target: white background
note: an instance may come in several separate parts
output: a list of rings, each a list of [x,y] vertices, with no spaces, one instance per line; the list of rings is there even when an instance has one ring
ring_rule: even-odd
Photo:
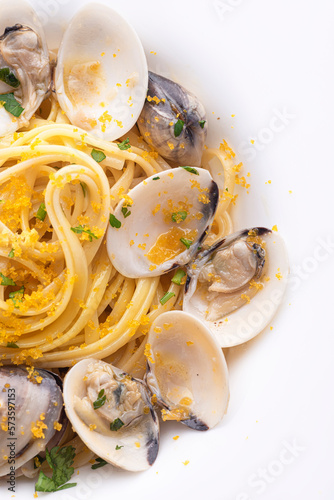
[[[241,190],[235,215],[236,228],[256,225],[277,226],[286,241],[291,263],[291,277],[288,293],[270,328],[248,344],[229,350],[226,354],[230,372],[231,398],[227,415],[218,427],[206,433],[198,433],[177,424],[165,424],[162,429],[160,453],[154,466],[146,473],[132,474],[106,467],[98,471],[82,470],[78,476],[79,487],[51,496],[55,500],[106,498],[121,500],[156,498],[160,500],[257,500],[334,499],[333,448],[334,427],[333,382],[334,378],[333,341],[334,212],[333,205],[334,180],[333,161],[334,72],[333,41],[334,2],[330,0],[164,0],[109,0],[109,4],[121,13],[136,29],[144,45],[150,69],[175,79],[196,93],[206,106],[210,128],[209,145],[216,146],[225,138],[233,147],[244,164],[244,173],[250,172],[250,195]],[[30,0],[39,9],[48,34],[60,28],[83,1],[67,0]],[[32,498],[33,485],[18,483],[16,499]],[[1,498],[8,494],[2,485]]]

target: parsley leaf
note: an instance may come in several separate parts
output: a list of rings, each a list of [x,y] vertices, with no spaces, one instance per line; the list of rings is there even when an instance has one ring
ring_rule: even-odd
[[[159,177],[155,177],[151,180],[155,180],[153,181],[158,180],[161,178]]]
[[[11,342],[8,342],[6,346],[8,348],[18,348],[20,347],[16,344]]]
[[[173,292],[168,292],[160,299],[160,303],[163,305],[167,303],[165,302],[168,302],[171,298],[175,296],[175,293]]]
[[[117,145],[120,150],[127,150],[131,148],[131,145],[129,141],[129,138],[126,139],[120,143],[118,144]]]
[[[11,299],[13,301],[15,308],[18,308],[17,302],[22,302],[24,297],[25,288],[23,285],[19,290],[12,292],[9,293],[9,299]]]
[[[82,182],[80,182],[80,185],[82,189],[84,196],[85,198],[86,196],[87,187],[86,183]]]
[[[106,155],[101,151],[94,149],[91,151],[91,155],[94,160],[99,163],[103,161],[106,157]]]
[[[36,218],[42,221],[44,221],[47,214],[46,209],[45,203],[42,202],[40,205],[36,215]]]
[[[180,212],[173,213],[171,219],[172,217],[172,221],[175,222],[179,223],[187,218],[188,213],[185,211],[178,211]]]
[[[189,249],[193,242],[191,240],[184,238],[180,238],[181,243],[183,243],[187,248],[188,249]]]
[[[94,464],[93,464],[91,468],[92,469],[94,470],[102,467],[108,464],[109,463],[104,460],[104,459],[98,457],[96,458],[96,462],[99,462]]]
[[[16,286],[16,283],[11,279],[5,276],[0,272],[0,277],[2,280],[0,284],[0,285],[5,286]]]
[[[124,447],[123,445],[119,446],[120,445],[116,445],[115,450],[119,450]]]
[[[105,404],[106,400],[106,395],[104,394],[105,390],[103,389],[98,393],[98,397],[97,400],[93,402],[94,411],[100,408]]]
[[[119,229],[121,226],[121,222],[112,214],[110,214],[109,221],[110,225],[115,228]]]
[[[52,478],[50,478],[40,471],[38,480],[35,486],[35,491],[48,492],[54,492],[70,488],[76,486],[77,483],[67,483],[74,473],[74,468],[70,466],[73,464],[76,449],[71,446],[66,446],[62,448],[57,446],[52,448],[50,452],[46,448],[46,458],[49,465],[52,470]]]
[[[131,210],[130,212],[126,206],[123,206],[121,210],[124,217],[125,218],[126,218],[131,215]]]
[[[184,121],[179,119],[178,120],[174,126],[174,133],[175,137],[178,137],[182,133],[184,125]]]
[[[117,418],[111,423],[110,424],[110,430],[114,431],[118,431],[120,428],[124,426],[124,422],[121,419]]]
[[[204,127],[206,122],[206,121],[207,120],[201,120],[200,122],[199,120],[199,124],[203,130]]]
[[[199,173],[195,168],[187,166],[183,166],[180,168],[182,168],[187,171],[193,174],[198,175],[199,175]]]
[[[186,277],[186,272],[184,270],[180,269],[175,273],[175,274],[171,281],[174,283],[178,285],[181,285],[181,282],[184,277],[185,275]]]
[[[74,233],[79,234],[85,233],[89,235],[89,240],[91,243],[94,237],[94,239],[98,239],[98,237],[89,229],[85,229],[85,227],[81,225],[77,226],[79,227],[71,227],[71,229]]]
[[[6,67],[0,69],[0,80],[7,84],[8,85],[14,88],[18,88],[20,86],[20,82],[16,77],[10,70],[8,67]]]
[[[4,109],[13,115],[13,116],[18,117],[23,113],[24,109],[18,102],[15,98],[13,93],[8,93],[10,94],[1,94],[0,97],[0,103],[3,103]]]
[[[15,253],[14,255],[14,249],[12,248],[8,255],[9,258],[14,258]]]

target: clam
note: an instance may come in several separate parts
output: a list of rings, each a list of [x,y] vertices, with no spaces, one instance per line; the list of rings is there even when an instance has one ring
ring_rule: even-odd
[[[139,129],[146,142],[156,150],[162,157],[179,165],[187,165],[200,166],[207,132],[207,121],[204,107],[195,95],[180,85],[155,73],[149,72],[149,81],[147,98],[138,122]]]
[[[213,247],[204,249],[188,265],[188,274],[183,303],[183,310],[190,313],[204,322],[217,337],[221,347],[229,347],[243,343],[254,337],[266,327],[273,318],[282,299],[287,282],[289,267],[288,260],[283,240],[278,233],[265,228],[254,228],[237,232],[219,241]]]
[[[55,78],[55,88],[60,106],[74,126],[80,127],[99,138],[112,141],[127,133],[137,121],[146,97],[148,76],[146,59],[140,40],[131,26],[116,12],[105,5],[92,3],[85,6],[76,14],[67,27],[59,49]]]
[[[64,401],[67,415],[77,433],[87,446],[100,457],[115,466],[131,471],[141,471],[150,467],[156,459],[159,443],[159,425],[157,417],[154,411],[145,385],[117,368],[102,361],[91,359],[87,359],[79,362],[69,371],[64,380]]]
[[[0,418],[1,422],[0,439],[0,476],[4,476],[10,473],[12,464],[15,465],[16,475],[24,474],[30,477],[34,474],[34,466],[31,462],[35,456],[44,452],[47,446],[52,447],[58,443],[65,429],[65,425],[61,384],[57,376],[41,369],[33,371],[28,374],[28,370],[18,367],[7,366],[0,368]],[[55,429],[61,427],[60,431]]]
[[[2,1],[0,5],[1,12],[0,33],[4,32],[0,37],[0,103],[0,136],[15,132],[19,128],[28,125],[29,121],[42,102],[50,88],[51,80],[51,74],[48,50],[43,29],[34,12],[30,6],[22,0],[14,0],[10,2]]]
[[[163,420],[176,420],[196,430],[204,431],[211,428],[218,424],[225,414],[229,399],[228,374],[225,359],[220,347],[208,328],[200,321],[189,314],[181,311],[171,311],[162,314],[154,321],[149,332],[146,344],[148,369],[146,376],[146,382],[152,392],[156,397],[159,404],[163,407],[162,414]]]
[[[119,272],[128,277],[133,278],[159,276],[176,267],[184,265],[190,260],[197,250],[198,246],[205,237],[212,221],[217,207],[218,199],[218,187],[206,170],[189,167],[181,167],[171,170],[166,170],[145,180],[132,189],[126,199],[119,203],[110,219],[111,225],[108,230],[107,239],[107,250],[112,263]]]

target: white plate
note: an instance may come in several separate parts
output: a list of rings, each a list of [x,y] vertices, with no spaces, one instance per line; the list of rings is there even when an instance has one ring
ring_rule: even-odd
[[[171,0],[158,2],[153,0],[109,0],[108,4],[118,10],[137,30],[146,51],[150,69],[175,79],[199,95],[207,108],[210,130],[209,145],[218,145],[224,137],[238,153],[246,173],[250,171],[250,195],[241,190],[235,212],[236,227],[277,224],[287,243],[292,271],[288,294],[270,329],[246,345],[230,349],[227,356],[231,379],[231,398],[228,414],[217,428],[206,433],[199,433],[172,423],[163,425],[159,457],[151,470],[144,473],[132,474],[107,467],[95,471],[85,468],[76,477],[78,487],[52,495],[52,500],[107,498],[122,500],[156,498],[160,500],[252,500],[333,499],[334,491],[332,450],[334,442],[333,367],[333,307],[334,243],[333,204],[334,176],[332,147],[334,106],[333,29],[334,5],[333,1],[289,0]],[[32,5],[37,8],[54,45],[71,15],[85,0],[31,0]],[[33,483],[18,481],[15,495],[18,500],[33,499]],[[5,486],[0,486],[1,498],[12,498]]]

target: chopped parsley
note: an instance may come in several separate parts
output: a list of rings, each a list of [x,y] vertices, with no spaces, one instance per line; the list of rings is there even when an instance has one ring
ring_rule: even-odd
[[[180,119],[178,119],[174,126],[174,133],[175,137],[179,137],[183,130],[184,125],[184,121]]]
[[[62,448],[56,446],[51,449],[50,452],[46,448],[46,459],[49,466],[52,470],[52,478],[50,478],[41,471],[40,470],[38,480],[35,486],[35,491],[48,492],[54,492],[70,488],[76,486],[78,483],[67,483],[74,473],[74,468],[70,466],[73,464],[76,449],[71,446],[66,446]]]
[[[80,225],[76,227],[71,227],[71,229],[74,233],[79,234],[85,233],[89,235],[89,240],[91,243],[94,237],[94,239],[98,239],[98,238],[90,229],[86,229],[84,226]]]
[[[121,419],[117,418],[111,423],[110,424],[110,430],[114,431],[118,431],[120,428],[124,426],[124,422]]]
[[[171,281],[174,283],[178,285],[181,285],[181,282],[184,277],[185,275],[186,277],[186,272],[184,270],[180,269],[175,273],[175,274]]]
[[[119,446],[120,445],[116,445],[115,450],[119,450],[124,447],[123,445]]]
[[[80,185],[82,189],[84,196],[85,197],[86,197],[87,187],[86,183],[82,182],[80,182]]]
[[[158,180],[161,178],[159,177],[155,177],[151,180],[155,180],[153,181]]]
[[[18,88],[20,86],[20,82],[16,77],[13,72],[11,72],[9,68],[5,67],[0,69],[0,80],[7,84],[8,85],[14,88]]]
[[[94,149],[91,151],[91,155],[94,160],[98,163],[102,162],[106,157],[106,156],[103,152],[99,150]]]
[[[161,305],[165,305],[171,298],[175,296],[175,293],[173,292],[167,292],[160,300]]]
[[[16,117],[21,117],[19,116],[23,113],[24,109],[15,98],[13,93],[8,93],[10,94],[1,94],[0,97],[0,103],[2,103],[6,111],[7,111],[11,114]]]
[[[207,120],[201,120],[200,122],[199,120],[199,124],[203,130],[204,127],[206,122],[206,121]]]
[[[36,218],[42,221],[44,221],[47,214],[46,209],[45,203],[42,202],[40,205],[36,215]]]
[[[0,285],[5,286],[16,286],[16,283],[11,279],[5,276],[0,272],[0,275],[1,281]]]
[[[19,290],[12,292],[9,293],[9,299],[11,299],[13,301],[15,308],[18,308],[17,302],[22,302],[24,296],[25,288],[23,285]]]
[[[94,411],[100,408],[105,404],[106,400],[105,390],[103,389],[98,393],[98,397],[97,400],[93,402]]]
[[[126,218],[131,215],[131,210],[130,212],[126,206],[123,206],[121,210],[124,217],[125,218]]]
[[[118,144],[117,145],[120,150],[127,150],[131,148],[131,145],[129,141],[129,138],[126,139],[120,143]]]
[[[12,248],[8,255],[9,258],[14,258],[15,253],[14,255],[14,249]]]
[[[93,464],[91,468],[91,469],[95,470],[104,466],[108,464],[108,462],[107,462],[103,459],[99,457],[97,457],[96,460],[97,463]]]
[[[18,350],[19,346],[18,345],[14,343],[8,342],[6,346],[8,348],[17,348]]]
[[[184,238],[180,238],[181,243],[182,243],[189,249],[193,242],[191,240]]]
[[[183,166],[180,168],[182,168],[187,171],[193,174],[198,175],[199,175],[199,173],[195,168],[187,166]]]
[[[121,226],[122,225],[120,221],[112,214],[110,214],[109,221],[110,225],[115,228],[119,229]]]
[[[175,222],[179,223],[187,218],[188,214],[186,211],[180,211],[172,214],[172,221]]]

